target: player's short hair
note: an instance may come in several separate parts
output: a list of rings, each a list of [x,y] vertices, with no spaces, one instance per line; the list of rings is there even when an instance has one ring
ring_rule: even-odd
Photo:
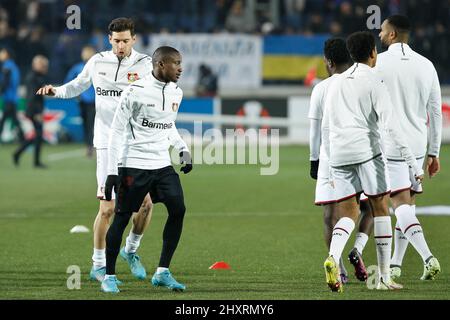
[[[132,36],[136,35],[135,34],[135,27],[134,22],[132,19],[124,17],[120,17],[115,19],[111,21],[108,27],[109,33],[111,34],[114,32],[121,32],[129,30]]]
[[[324,55],[327,60],[329,60],[336,65],[341,65],[346,64],[351,62],[351,58],[347,49],[345,40],[342,38],[331,38],[325,41],[324,48]]]
[[[375,38],[371,32],[365,31],[360,32],[356,32],[350,35],[346,40],[347,48],[353,61],[356,62],[364,62],[368,60],[372,51],[373,51],[376,46],[375,42]]]
[[[168,46],[161,46],[155,50],[152,56],[152,61],[154,65],[161,61],[166,61],[167,57],[172,55],[175,54],[180,54],[180,52],[176,49],[172,47]]]
[[[409,33],[411,27],[409,19],[406,16],[402,15],[393,15],[387,18],[387,22],[394,28],[396,32],[401,33]]]

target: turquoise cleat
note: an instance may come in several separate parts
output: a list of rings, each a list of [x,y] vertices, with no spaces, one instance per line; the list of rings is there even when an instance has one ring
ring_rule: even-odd
[[[106,273],[106,267],[102,267],[98,269],[94,269],[94,267],[92,267],[90,272],[89,279],[91,280],[95,280],[101,282],[103,281]],[[116,284],[121,286],[122,282],[116,278]]]
[[[173,278],[170,272],[170,271],[167,270],[161,273],[155,273],[153,276],[151,280],[152,285],[156,287],[158,286],[165,287],[173,291],[183,291],[187,288],[186,287],[185,285],[178,282]]]
[[[145,269],[141,263],[140,261],[140,257],[135,253],[127,253],[125,252],[125,248],[123,247],[120,251],[120,256],[125,260],[126,260],[134,277],[138,279],[142,280],[146,278],[146,273]]]
[[[117,286],[117,281],[118,281],[115,275],[108,278],[109,279],[104,279],[101,284],[101,290],[106,293],[119,293],[120,291]]]
[[[101,282],[102,282],[105,276],[106,272],[106,267],[103,267],[96,269],[92,266],[89,277],[90,280],[95,280]]]

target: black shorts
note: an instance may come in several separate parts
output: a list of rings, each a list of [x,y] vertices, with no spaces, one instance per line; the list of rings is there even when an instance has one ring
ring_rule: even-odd
[[[183,192],[179,177],[172,166],[168,166],[163,168],[154,170],[148,170],[122,167],[118,169],[119,177],[119,187],[116,196],[116,213],[125,212],[137,212],[141,206],[146,194],[149,192],[153,203],[163,202],[164,203],[170,199],[175,199],[184,202]]]

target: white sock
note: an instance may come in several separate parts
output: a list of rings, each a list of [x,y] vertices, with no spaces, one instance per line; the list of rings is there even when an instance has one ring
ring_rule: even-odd
[[[408,240],[404,235],[400,228],[398,220],[395,227],[394,238],[394,250],[393,255],[391,261],[391,265],[400,266],[402,265],[402,262],[409,242]]]
[[[157,274],[159,274],[167,270],[168,272],[169,268],[162,267],[158,267],[156,271]]]
[[[111,275],[105,274],[104,280],[106,280],[115,276],[116,275]]]
[[[401,205],[395,210],[395,214],[397,218],[400,228],[405,236],[408,240],[413,246],[420,255],[424,263],[432,254],[428,247],[423,232],[421,225],[415,214],[414,208],[409,205]]]
[[[339,262],[340,259],[345,246],[354,228],[355,224],[352,219],[347,217],[343,217],[338,221],[334,227],[330,247],[329,255],[334,257],[335,262]]]
[[[364,233],[360,232],[359,231],[356,235],[354,246],[354,248],[356,248],[361,255],[363,251],[368,240],[368,235]]]
[[[106,266],[106,258],[105,249],[95,249],[94,247],[93,251],[93,255],[92,258],[94,269],[98,269]]]
[[[130,229],[130,232],[127,238],[126,239],[125,252],[128,253],[135,253],[137,250],[140,244],[140,241],[143,236],[143,235],[134,234]]]
[[[392,245],[392,233],[391,216],[381,216],[379,217],[374,217],[374,237],[376,245],[377,258],[379,275],[380,279],[383,278],[384,282],[386,283],[390,281],[390,261]]]

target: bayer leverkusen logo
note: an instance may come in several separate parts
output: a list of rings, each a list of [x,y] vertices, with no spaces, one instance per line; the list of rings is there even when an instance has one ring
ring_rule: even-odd
[[[139,80],[139,78],[138,73],[135,73],[129,72],[127,75],[128,82],[136,82],[134,81]]]

